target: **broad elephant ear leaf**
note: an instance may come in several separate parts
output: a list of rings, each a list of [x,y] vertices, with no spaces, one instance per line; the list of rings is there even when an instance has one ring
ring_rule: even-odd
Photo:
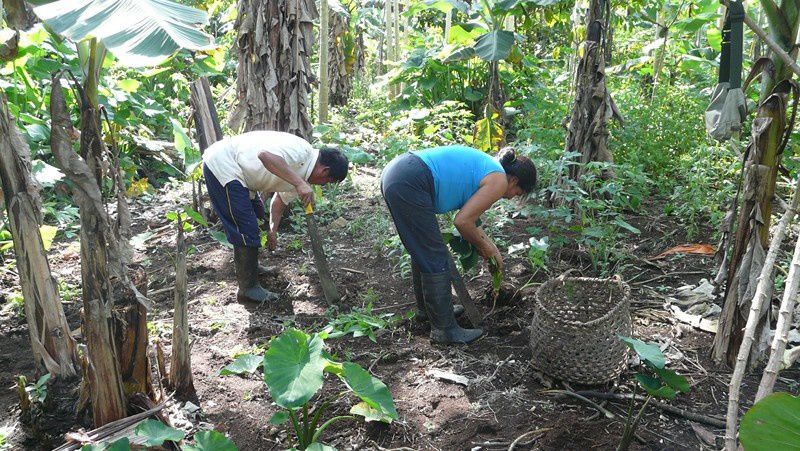
[[[264,357],[264,379],[276,404],[284,408],[293,409],[301,406],[310,400],[323,384],[323,371],[329,362],[322,354],[324,344],[319,335],[309,336],[303,332],[296,329],[288,329],[270,342],[270,346]]]
[[[744,416],[742,420],[739,434],[742,444],[747,451],[800,449],[800,397],[795,397],[785,393],[774,393],[757,402]]]
[[[215,47],[213,38],[198,28],[207,23],[208,18],[205,12],[167,0],[138,0],[134,2],[125,0],[60,0],[34,8],[35,13],[56,33],[76,42],[91,37],[96,38],[117,57],[122,64],[133,67],[150,66],[160,64],[179,49],[206,50]]]

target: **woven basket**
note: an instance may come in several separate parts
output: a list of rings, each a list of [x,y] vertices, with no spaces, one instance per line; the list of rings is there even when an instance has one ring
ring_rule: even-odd
[[[617,335],[631,336],[630,288],[617,277],[610,279],[562,277],[548,281],[538,288],[535,297],[535,308],[531,329],[532,363],[535,368],[557,379],[588,385],[600,384],[616,378],[624,369],[627,356],[627,347],[619,340]]]

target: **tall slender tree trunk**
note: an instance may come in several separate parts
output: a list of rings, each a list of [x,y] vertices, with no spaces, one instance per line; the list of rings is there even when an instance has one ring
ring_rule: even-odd
[[[54,377],[78,375],[78,359],[75,342],[71,335],[58,292],[56,282],[51,273],[49,264],[39,230],[42,221],[39,188],[32,176],[29,147],[16,128],[14,118],[7,114],[8,108],[5,97],[0,94],[0,175],[9,223],[13,238],[17,263],[24,300],[24,305],[32,346],[32,353],[38,374],[51,373]]]
[[[452,24],[452,17],[454,12],[454,8],[445,13],[445,25],[443,35],[445,45],[449,42],[450,33]]]
[[[320,0],[320,16],[319,71],[319,89],[318,122],[323,123],[328,121],[329,94],[330,90],[329,69],[329,25],[330,15],[327,0]]]
[[[734,244],[726,282],[725,301],[713,347],[712,355],[715,361],[733,366],[743,339],[743,330],[757,284],[756,279],[764,263],[765,250],[769,245],[769,236],[777,170],[786,140],[788,100],[792,86],[780,81],[791,79],[793,73],[781,59],[774,55],[771,57],[773,70],[762,73],[762,85],[757,116],[754,120],[745,171],[742,202]],[[770,37],[795,58],[797,57],[794,41],[800,27],[800,12],[795,0],[783,0],[778,7],[770,0],[765,0],[761,2],[769,25]],[[763,314],[757,327],[755,347],[750,354],[749,367],[761,360],[768,345],[769,308],[760,308]],[[770,292],[766,302],[772,297]]]
[[[350,16],[336,11],[331,11],[330,16],[328,55],[329,79],[328,85],[330,89],[329,100],[330,105],[343,106],[347,103],[352,89],[352,80],[357,72],[358,49],[354,47],[352,55],[345,55],[345,37],[350,31],[349,26]],[[352,45],[356,47],[356,41]]]
[[[311,82],[314,77],[309,60],[314,42],[313,23],[319,16],[313,0],[238,0],[239,14],[235,25],[238,31],[237,45],[239,56],[237,75],[237,87],[239,104],[230,121],[231,128],[238,129],[243,123],[246,130],[278,130],[295,134],[306,139],[311,139],[312,127],[309,115],[310,109]]]
[[[565,149],[566,153],[578,152],[578,156],[571,159],[576,163],[569,167],[569,178],[578,182],[584,173],[586,164],[595,161],[613,163],[613,158],[608,146],[607,122],[614,117],[622,123],[622,118],[615,106],[605,81],[605,37],[608,30],[608,18],[610,7],[605,0],[591,0],[587,14],[586,28],[587,34],[584,43],[584,51],[576,69],[575,98],[571,115],[568,124]],[[606,178],[611,178],[614,174],[609,169],[602,175]]]
[[[659,12],[657,16],[656,33],[656,39],[661,39],[661,43],[658,47],[654,60],[653,69],[653,83],[651,95],[651,101],[656,98],[660,82],[665,59],[669,33],[669,28],[665,24],[666,20],[668,20],[668,16],[665,5]]]
[[[393,0],[393,29],[394,42],[393,40],[394,48],[393,52],[395,64],[399,63],[401,50],[401,40],[399,20],[400,16],[400,11],[399,13],[400,5],[399,0]],[[401,85],[397,83],[392,84],[392,98],[399,97]]]

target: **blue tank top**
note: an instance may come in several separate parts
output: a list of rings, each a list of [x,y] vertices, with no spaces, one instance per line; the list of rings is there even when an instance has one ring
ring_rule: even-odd
[[[433,177],[435,189],[435,207],[436,213],[445,213],[459,209],[472,197],[479,188],[481,180],[487,175],[494,172],[505,172],[497,159],[479,150],[461,145],[451,145],[411,152],[420,158],[429,168]]]

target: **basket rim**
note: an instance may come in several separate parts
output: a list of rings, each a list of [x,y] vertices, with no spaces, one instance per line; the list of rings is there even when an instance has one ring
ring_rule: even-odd
[[[608,278],[574,277],[559,277],[553,278],[542,284],[537,290],[535,294],[535,301],[537,309],[554,321],[574,326],[585,327],[592,326],[607,319],[611,316],[617,314],[620,309],[629,304],[630,296],[630,286],[624,282],[620,276],[615,276]],[[570,320],[565,320],[556,316],[547,308],[542,303],[540,294],[545,290],[556,284],[563,284],[567,281],[576,282],[580,283],[601,282],[606,283],[610,282],[615,283],[621,288],[623,295],[622,300],[617,302],[615,306],[603,315],[590,321],[586,322]]]

